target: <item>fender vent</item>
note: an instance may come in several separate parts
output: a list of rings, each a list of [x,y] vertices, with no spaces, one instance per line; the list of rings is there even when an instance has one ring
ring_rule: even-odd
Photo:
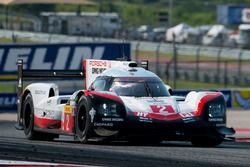
[[[49,96],[50,97],[56,96],[55,95],[55,93],[53,89],[51,88],[50,87]]]
[[[133,67],[131,68],[136,67],[137,67],[137,63],[133,62],[131,62],[130,64],[129,62],[129,67]]]

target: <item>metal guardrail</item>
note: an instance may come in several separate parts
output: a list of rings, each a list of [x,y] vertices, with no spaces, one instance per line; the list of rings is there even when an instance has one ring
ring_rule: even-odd
[[[19,38],[26,38],[28,37],[35,41],[49,43],[61,43],[62,41],[66,43],[85,42],[93,42],[97,43],[104,42],[124,42],[124,40],[125,39],[113,39],[109,38],[91,37],[77,36],[63,35],[43,33],[38,33],[18,31],[5,30],[1,30],[0,33],[0,37],[5,37],[12,38],[13,34],[13,33]],[[237,48],[217,47],[216,47],[197,45],[178,44],[176,45],[178,52],[178,54],[194,56],[196,55],[198,50],[201,56],[205,56],[216,57],[220,51],[220,57],[224,58],[233,59],[238,59],[240,56],[242,60],[250,60],[250,50],[241,49]],[[157,50],[157,47],[160,53],[172,53],[172,44],[170,43],[161,43],[160,47],[159,48],[159,43],[155,42],[125,40],[127,42],[131,42],[132,46],[132,50],[134,50],[138,49],[141,51],[148,51],[153,52]]]
[[[190,68],[186,68],[186,65],[181,65],[184,63],[177,59],[178,69],[178,75],[183,71],[184,78],[188,79],[191,74],[192,78],[192,81],[195,74],[195,81],[199,81],[208,80],[205,78],[210,78],[209,81],[216,83],[221,83],[224,77],[223,83],[226,85],[231,82],[234,85],[245,85],[249,84],[250,80],[246,63],[250,63],[250,50],[235,48],[220,47],[216,47],[197,45],[190,45],[176,43],[176,52],[177,56],[182,55],[194,56],[195,58],[192,62],[188,62]],[[132,59],[139,61],[139,59],[142,51],[149,51],[155,53],[155,57],[150,60],[151,64],[150,70],[152,70],[158,74],[159,73],[164,77],[168,79],[173,79],[172,73],[171,68],[172,70],[171,64],[172,62],[167,59],[163,61],[158,57],[160,53],[171,55],[173,55],[173,45],[170,43],[161,43],[142,41],[133,41],[121,39],[116,39],[93,37],[74,36],[40,33],[25,32],[15,31],[14,34],[19,38],[28,37],[36,41],[48,43],[61,43],[62,41],[66,43],[85,42],[101,43],[108,42],[131,42],[131,47],[134,52]],[[214,59],[212,70],[202,69],[201,66],[205,63],[201,61],[202,56],[211,57]],[[13,31],[7,30],[0,30],[0,37],[7,37],[11,38],[13,35]],[[165,70],[169,68],[165,67],[167,66],[170,67],[170,70]],[[234,63],[234,67],[232,69],[232,62]],[[203,78],[203,80],[198,80],[199,78]],[[161,70],[160,72],[156,69]]]

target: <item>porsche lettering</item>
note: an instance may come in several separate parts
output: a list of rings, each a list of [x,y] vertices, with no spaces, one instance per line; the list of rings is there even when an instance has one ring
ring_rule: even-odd
[[[102,66],[106,67],[107,66],[107,62],[106,61],[102,61],[92,60],[94,61],[90,61],[89,64],[94,67],[104,67]]]

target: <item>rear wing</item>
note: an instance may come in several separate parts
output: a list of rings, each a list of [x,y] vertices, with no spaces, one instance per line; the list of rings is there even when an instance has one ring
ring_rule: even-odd
[[[22,123],[21,112],[22,108],[21,104],[22,98],[22,94],[24,90],[23,85],[24,80],[38,80],[51,78],[56,79],[75,78],[82,78],[83,80],[83,72],[79,70],[72,70],[68,71],[64,70],[52,70],[54,71],[48,70],[25,70],[24,67],[24,63],[22,59],[19,59],[17,62],[17,82],[18,80],[17,87],[17,124],[14,126],[18,129],[22,129]]]
[[[96,78],[97,77],[101,75],[103,71],[104,71],[107,69],[117,67],[128,67],[130,63],[136,63],[133,61],[122,61],[102,60],[90,59],[86,59],[83,61],[83,65],[84,79],[85,77],[84,82],[85,89],[88,89],[92,83]],[[148,69],[148,62],[149,61],[145,60],[141,62],[141,66],[144,68]]]

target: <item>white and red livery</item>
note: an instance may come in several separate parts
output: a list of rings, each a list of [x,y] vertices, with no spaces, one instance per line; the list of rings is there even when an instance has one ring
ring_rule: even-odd
[[[87,142],[89,138],[100,137],[110,139],[127,139],[132,141],[145,142],[159,142],[163,140],[187,140],[198,146],[215,146],[221,143],[226,135],[232,135],[235,130],[226,127],[226,105],[222,93],[205,91],[199,92],[192,91],[185,97],[171,96],[171,88],[163,83],[159,77],[153,73],[141,67],[137,67],[136,63],[129,61],[119,61],[97,60],[90,59],[83,62],[83,74],[85,82],[85,90],[79,90],[70,95],[59,96],[59,90],[57,85],[53,83],[32,83],[25,88],[20,98],[20,121],[23,126],[24,132],[28,139],[42,139],[47,140],[55,138],[60,134],[75,135],[83,143]]]

